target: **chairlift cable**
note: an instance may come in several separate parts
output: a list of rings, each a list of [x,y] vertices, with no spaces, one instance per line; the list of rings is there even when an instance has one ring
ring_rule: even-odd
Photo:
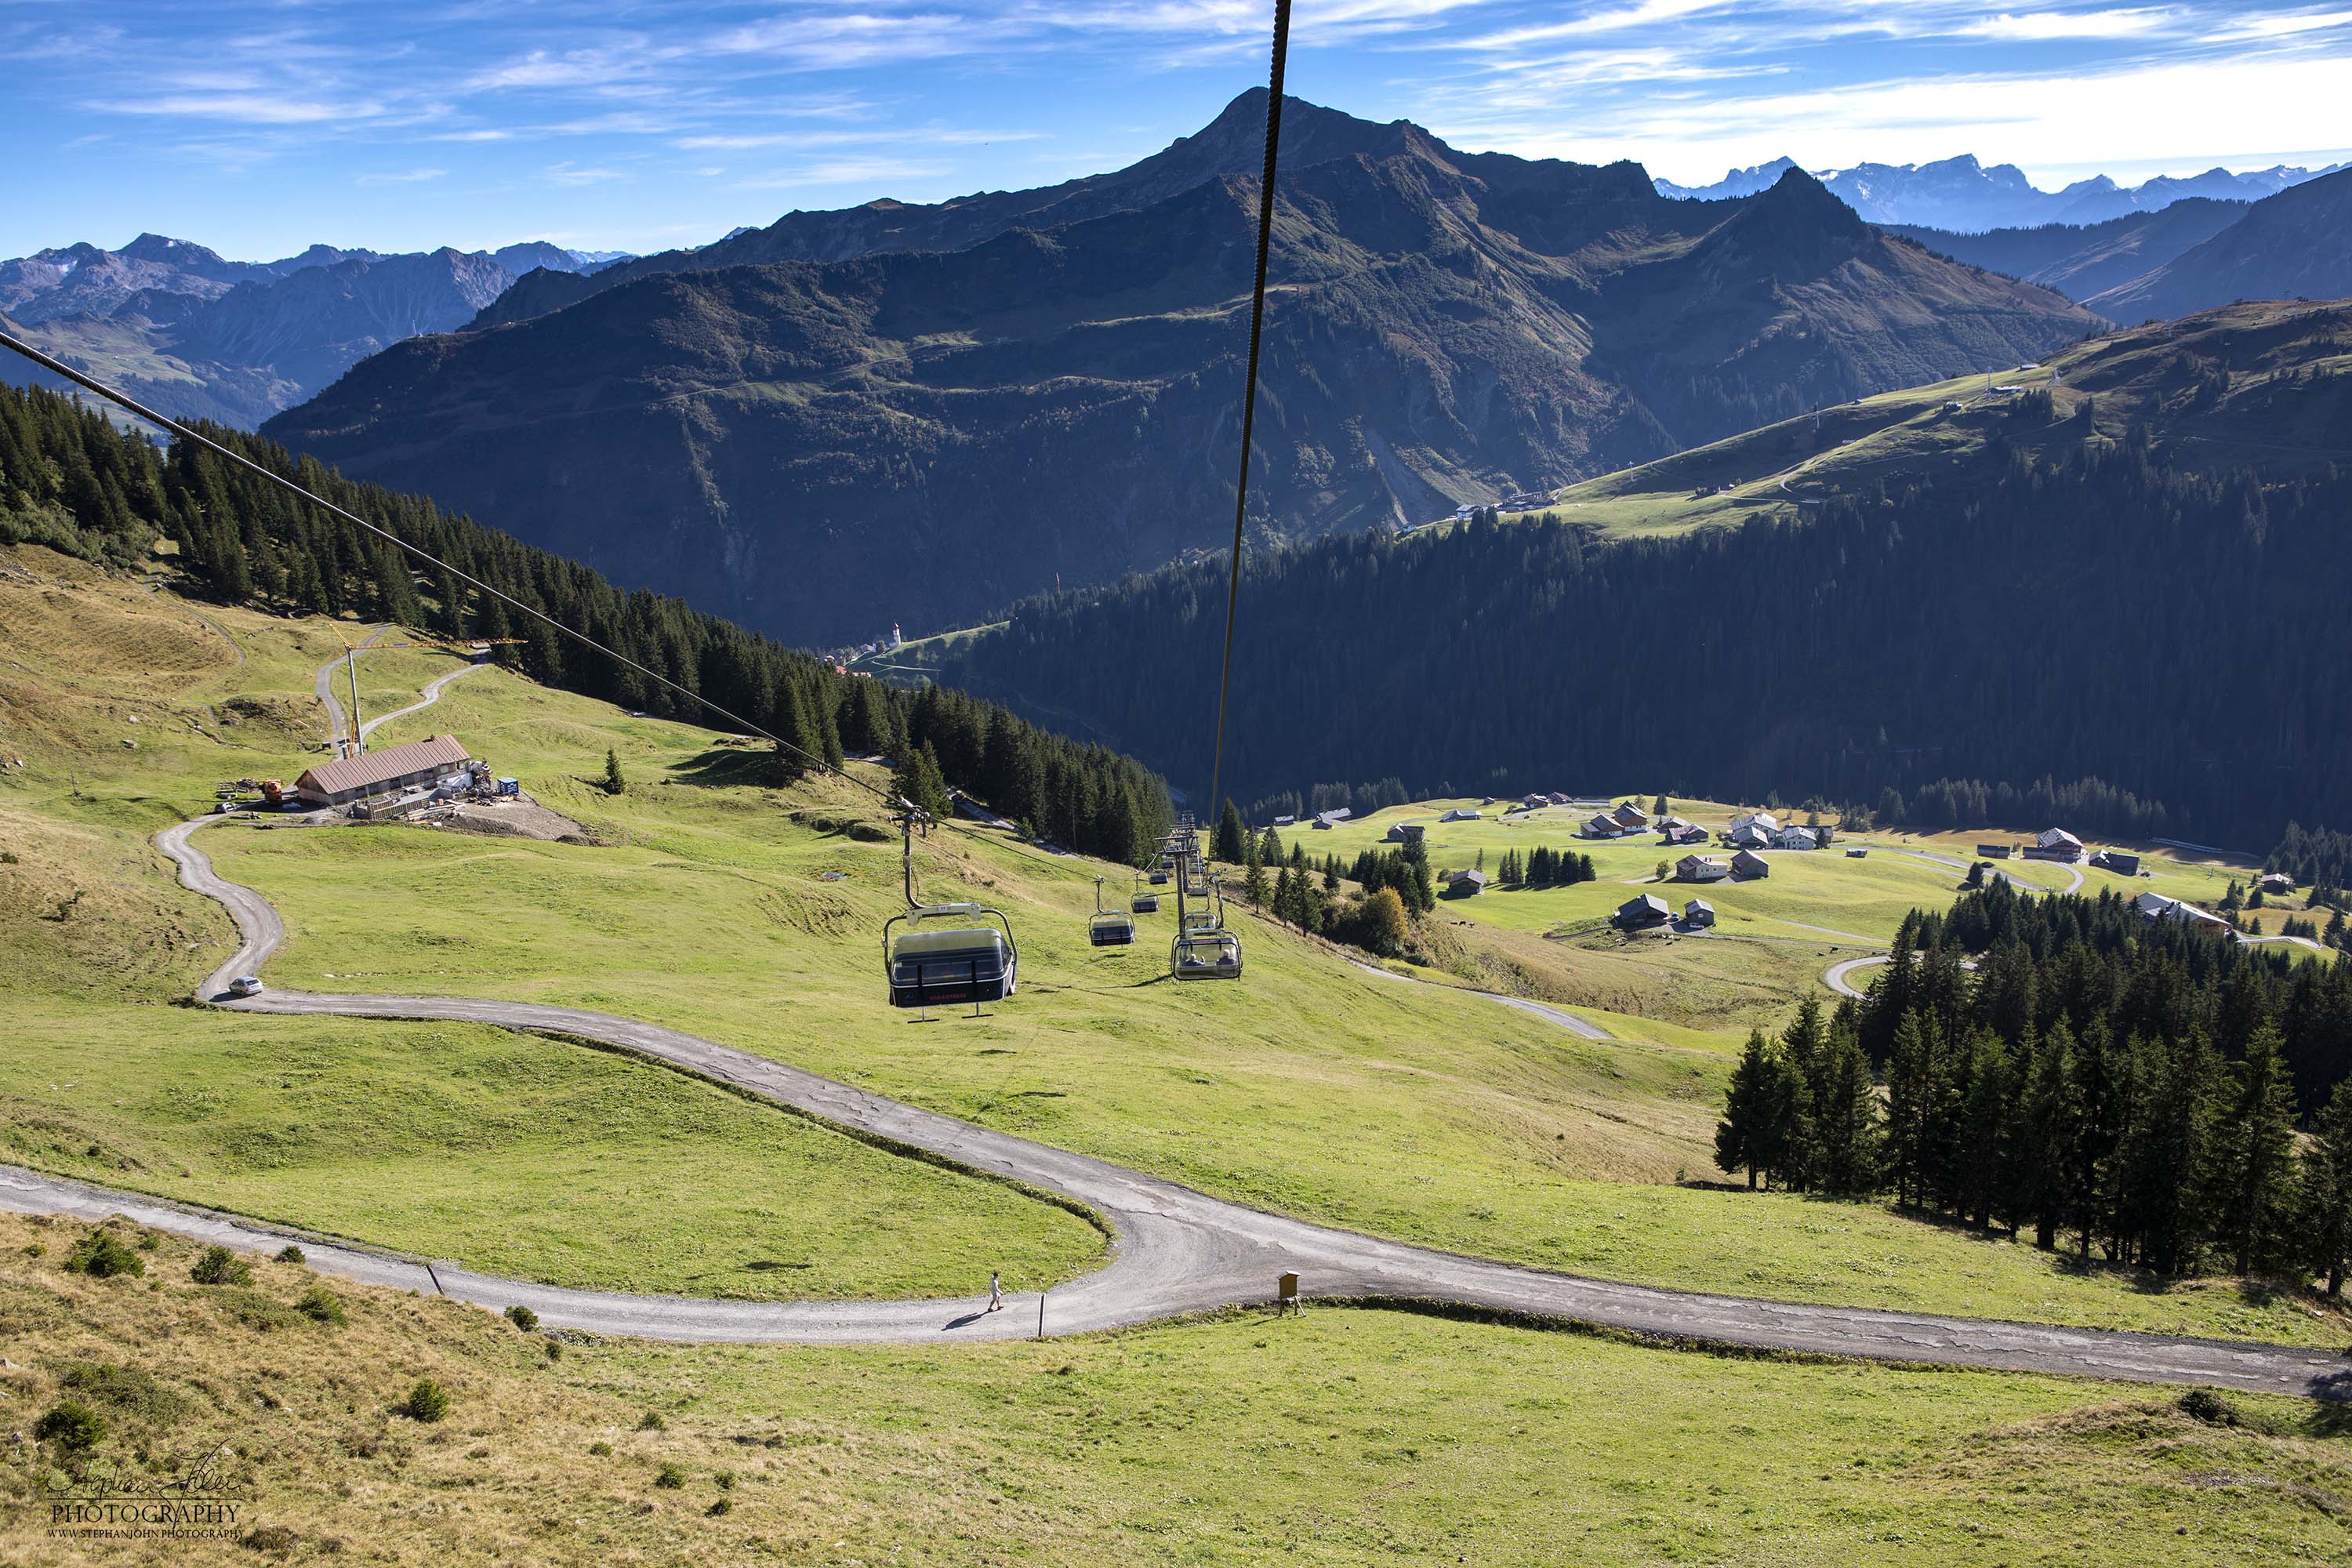
[[[1277,154],[1284,88],[1290,0],[1276,0],[1272,40],[1269,96],[1259,208],[1259,217],[1234,522],[1229,564],[1229,583],[1208,813],[1221,813],[1222,755],[1227,710],[1251,455],[1276,189]]]

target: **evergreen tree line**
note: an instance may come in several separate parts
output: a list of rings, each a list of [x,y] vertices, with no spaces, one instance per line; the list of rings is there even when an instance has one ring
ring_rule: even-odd
[[[1981,1228],[2032,1229],[2036,1243],[2177,1276],[2208,1270],[2325,1276],[2336,1289],[2352,1246],[2352,1092],[2343,1086],[2352,1057],[2352,965],[2300,963],[2184,924],[2147,924],[2116,894],[2027,900],[2000,881],[1961,897],[1948,916],[1906,921],[1889,965],[1864,1004],[1845,1003],[1826,1024],[1811,1002],[1778,1042],[1753,1035],[1734,1076],[1717,1137],[1717,1163],[1761,1181],[1851,1197],[1891,1192],[1898,1203]],[[2294,1152],[2298,1118],[2313,1129],[2307,1152]]]
[[[1436,893],[1433,876],[1423,845],[1412,841],[1395,850],[1366,849],[1360,852],[1348,872],[1348,879],[1352,880],[1368,895],[1386,889],[1395,890],[1407,914],[1424,915],[1436,907]]]
[[[2118,837],[2147,839],[2168,836],[2172,826],[2162,802],[2146,800],[2094,777],[2062,784],[2046,775],[2021,789],[2004,781],[1990,784],[1979,779],[1937,779],[1907,795],[1890,785],[1881,792],[1872,820],[1879,826],[1904,826],[1928,831],[2063,825]]]
[[[358,484],[251,434],[206,426],[210,437],[693,692],[792,742],[776,752],[779,775],[797,778],[816,756],[837,767],[847,754],[882,753],[898,762],[902,781],[923,784],[923,753],[938,786],[926,805],[945,813],[947,780],[1069,848],[1139,865],[1173,822],[1163,782],[1129,757],[1045,732],[998,705],[938,688],[906,693],[838,669],[667,596],[623,591],[590,568],[442,510],[427,499]],[[495,655],[535,680],[668,718],[709,724],[709,710],[601,652],[585,649],[444,571],[414,571],[405,553],[190,442],[165,450],[55,392],[0,386],[0,541],[38,542],[113,567],[144,566],[158,538],[173,541],[191,591],[228,604],[395,622],[457,638],[520,638]]]
[[[2292,820],[2264,864],[2267,870],[2284,871],[2297,882],[2314,889],[2314,902],[2336,904],[2343,890],[2352,887],[2352,834],[2323,828],[2306,829]]]
[[[1317,784],[1303,794],[1297,790],[1281,791],[1257,799],[1248,810],[1249,820],[1272,821],[1286,816],[1299,818],[1343,808],[1361,816],[1415,799],[1400,778],[1391,777],[1353,785],[1343,783]]]
[[[2038,829],[2057,817],[2084,834],[2184,836],[2239,846],[2301,819],[2352,822],[2352,627],[2337,585],[2352,577],[2352,470],[2281,478],[2193,470],[2140,428],[2121,442],[2077,445],[1953,478],[1927,473],[1808,510],[1804,519],[1607,542],[1574,523],[1475,521],[1441,534],[1367,533],[1253,551],[1244,564],[1225,767],[1242,795],[1289,796],[1343,758],[1353,774],[1511,794],[1643,773],[1678,795],[1732,800],[1811,799],[1884,807],[1894,821]],[[1133,666],[1215,668],[1221,619],[1196,613],[1223,588],[1218,558],[1017,605],[1006,629],[958,646],[941,677],[986,697],[1040,692],[1165,764],[1206,754],[1213,715],[1179,683],[1133,681]],[[2264,636],[2195,635],[2218,605],[2260,605]]]
[[[1590,854],[1539,846],[1525,852],[1515,848],[1507,851],[1498,866],[1497,879],[1506,888],[1542,888],[1570,885],[1596,879],[1597,870]]]

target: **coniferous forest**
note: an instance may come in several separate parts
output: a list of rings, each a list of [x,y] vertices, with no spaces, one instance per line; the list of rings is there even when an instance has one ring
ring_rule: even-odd
[[[1114,860],[1141,864],[1173,822],[1164,783],[1129,757],[1041,731],[999,706],[936,687],[915,694],[855,677],[667,596],[625,592],[591,569],[438,509],[428,500],[353,483],[261,437],[207,426],[211,438],[386,530],[444,562],[792,743],[776,752],[781,777],[797,777],[817,756],[836,766],[848,754],[883,753],[898,762],[899,778],[954,784],[1051,839]],[[0,386],[0,543],[35,542],[119,570],[148,566],[157,540],[173,541],[191,594],[291,614],[350,615],[425,628],[449,637],[521,638],[496,652],[532,679],[667,718],[713,724],[707,708],[440,572],[414,570],[406,553],[189,442],[163,450],[66,395]],[[926,784],[927,806],[948,809],[943,788]]]
[[[2068,826],[2117,837],[2177,837],[2261,853],[2291,821],[2352,821],[2352,628],[2341,586],[2352,578],[2352,473],[2278,479],[2195,471],[2137,429],[2126,440],[2013,458],[1997,478],[1939,484],[1933,476],[1807,510],[1806,517],[1664,539],[1605,542],[1570,521],[1473,522],[1436,537],[1361,534],[1254,554],[1244,561],[1226,768],[1240,798],[1287,804],[1334,793],[1317,780],[1402,778],[1413,795],[1641,787],[1704,799],[1816,801],[1924,827]],[[1013,704],[1042,691],[1101,740],[1167,768],[1207,753],[1213,708],[1197,696],[1216,668],[1225,563],[1212,558],[1017,605],[1004,631],[962,640],[943,657],[941,679]]]
[[[1947,914],[1910,917],[1866,1002],[1846,1002],[1827,1020],[1811,1000],[1778,1040],[1753,1034],[1733,1079],[1717,1140],[1717,1163],[1759,1181],[1846,1197],[1891,1193],[1899,1203],[1973,1226],[2032,1232],[2038,1245],[2165,1273],[2305,1273],[2339,1287],[2352,1251],[2352,964],[2295,962],[2281,948],[2251,948],[2191,923],[2148,922],[2119,894],[2025,898],[2000,880],[1961,896]],[[2297,1122],[2312,1132],[2298,1153]]]

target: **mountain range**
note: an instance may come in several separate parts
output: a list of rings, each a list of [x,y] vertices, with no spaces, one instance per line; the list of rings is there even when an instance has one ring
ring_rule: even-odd
[[[2352,741],[2336,717],[2352,630],[2339,608],[2352,543],[2341,522],[2352,497],[2352,301],[2231,305],[2073,344],[2007,386],[1932,386],[1764,429],[1564,495],[1557,508],[1514,522],[1484,514],[1406,534],[1335,537],[1244,557],[1228,714],[1202,694],[1219,668],[1227,564],[1206,557],[1012,605],[996,624],[891,651],[889,667],[992,700],[1150,763],[1198,798],[1221,724],[1224,781],[1243,802],[1392,777],[1418,796],[1591,789],[1638,755],[1673,798],[1874,802],[1960,779],[2020,792],[2085,778],[2084,816],[2105,801],[2102,831],[2260,837],[2315,811],[2332,822],[2352,811]],[[1696,481],[1731,476],[1745,499],[1711,525],[1680,529]],[[2212,605],[2259,605],[2259,637],[2199,636]]]
[[[360,359],[407,335],[451,329],[469,320],[527,271],[592,269],[618,258],[532,241],[487,252],[435,251],[391,255],[315,244],[296,256],[262,263],[229,261],[198,243],[143,233],[111,252],[83,243],[0,262],[0,317],[16,332],[78,367],[121,381],[166,414],[247,426],[324,387]]]
[[[266,431],[356,476],[430,494],[635,584],[661,588],[805,646],[854,641],[880,626],[951,624],[1059,582],[1101,582],[1213,544],[1229,524],[1265,95],[1249,92],[1201,132],[1125,171],[1041,191],[788,217],[703,251],[644,259],[580,283],[539,274],[467,332],[413,339],[376,356]],[[1295,100],[1286,107],[1252,519],[1262,537],[1298,538],[1403,521],[1605,470],[1870,392],[2037,357],[2098,325],[2056,293],[1957,264],[1871,227],[1801,171],[1752,196],[1713,204],[1662,198],[1637,164],[1597,166],[1458,152],[1411,123],[1375,124]]]
[[[2132,214],[2158,211],[2187,199],[2251,202],[2349,165],[2338,163],[2316,170],[2283,165],[2236,173],[2219,167],[2188,177],[2159,176],[2126,188],[2102,174],[2052,191],[2040,190],[2015,164],[1982,165],[1972,154],[1913,165],[1865,163],[1845,169],[1814,171],[1825,186],[1868,221],[1967,233],[2055,224],[2087,226]],[[1655,182],[1662,195],[1713,201],[1748,196],[1768,187],[1796,163],[1784,156],[1749,168],[1736,168],[1710,185],[1685,186],[1662,179]]]
[[[1968,235],[1907,226],[1888,226],[1893,232],[1956,259],[2056,289],[2112,321],[2131,323],[2175,317],[2239,300],[2352,296],[2352,170],[2341,170],[2295,184],[2252,204],[2189,198],[2159,210],[2084,226],[2053,225]]]

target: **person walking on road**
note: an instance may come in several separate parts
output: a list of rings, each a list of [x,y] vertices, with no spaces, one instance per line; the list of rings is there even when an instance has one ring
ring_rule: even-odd
[[[1004,1305],[1001,1285],[1001,1277],[997,1271],[992,1270],[990,1282],[988,1312],[1002,1310]]]

